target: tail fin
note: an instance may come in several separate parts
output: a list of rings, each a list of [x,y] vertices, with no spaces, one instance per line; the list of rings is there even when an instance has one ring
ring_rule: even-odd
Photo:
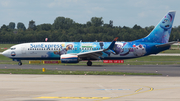
[[[151,32],[149,35],[144,38],[137,40],[134,41],[136,42],[145,42],[160,43],[168,43],[172,27],[175,16],[176,11],[175,13],[175,11],[171,11],[169,12],[168,12],[156,26]]]

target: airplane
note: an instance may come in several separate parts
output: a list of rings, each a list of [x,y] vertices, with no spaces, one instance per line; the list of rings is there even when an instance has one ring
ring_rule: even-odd
[[[118,60],[136,58],[146,56],[153,54],[157,54],[162,51],[169,49],[172,44],[177,42],[174,41],[169,43],[169,39],[173,23],[175,16],[176,11],[169,11],[160,21],[150,33],[149,35],[143,38],[134,41],[128,42],[118,42],[116,37],[112,42],[40,42],[24,43],[15,45],[6,50],[2,53],[5,56],[10,58],[14,61],[18,61],[18,65],[22,65],[21,59],[22,60],[61,60],[61,63],[77,63],[80,61],[84,60],[88,60],[87,65],[87,66],[91,66],[93,60]]]

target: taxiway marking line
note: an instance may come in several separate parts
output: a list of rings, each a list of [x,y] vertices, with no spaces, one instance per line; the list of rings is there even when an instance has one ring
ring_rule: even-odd
[[[44,96],[40,97],[36,97],[36,98],[43,99],[97,99],[94,101],[99,101],[111,99],[115,99],[125,97],[134,95],[143,93],[153,91],[154,89],[154,88],[146,86],[143,86],[148,88],[151,90],[148,90],[140,92],[139,91],[143,89],[141,88],[137,90],[136,89],[136,93],[134,93],[126,95],[115,97],[42,97]]]
[[[106,99],[110,99],[112,97],[37,97],[35,98],[44,99],[104,99],[102,100]]]
[[[108,99],[115,99],[125,97],[134,95],[143,93],[153,91],[154,89],[154,88],[146,86],[143,87],[151,88],[149,89],[151,90],[141,91],[143,92],[138,92],[126,95],[116,97],[112,97]],[[107,99],[101,99],[99,100],[94,100],[96,101],[109,100]]]
[[[141,88],[137,90],[134,92],[138,92],[144,88]]]

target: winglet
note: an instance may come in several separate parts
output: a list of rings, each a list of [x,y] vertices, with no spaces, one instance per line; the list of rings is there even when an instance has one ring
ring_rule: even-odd
[[[113,40],[116,41],[117,41],[118,37],[117,37]]]
[[[117,42],[118,37],[114,38],[114,39],[107,49],[106,50],[110,49],[113,50],[116,40]]]

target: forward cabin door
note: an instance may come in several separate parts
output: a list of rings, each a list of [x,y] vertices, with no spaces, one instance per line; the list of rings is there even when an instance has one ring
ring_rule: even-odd
[[[26,53],[26,45],[22,45],[21,49],[22,55],[25,55]]]

